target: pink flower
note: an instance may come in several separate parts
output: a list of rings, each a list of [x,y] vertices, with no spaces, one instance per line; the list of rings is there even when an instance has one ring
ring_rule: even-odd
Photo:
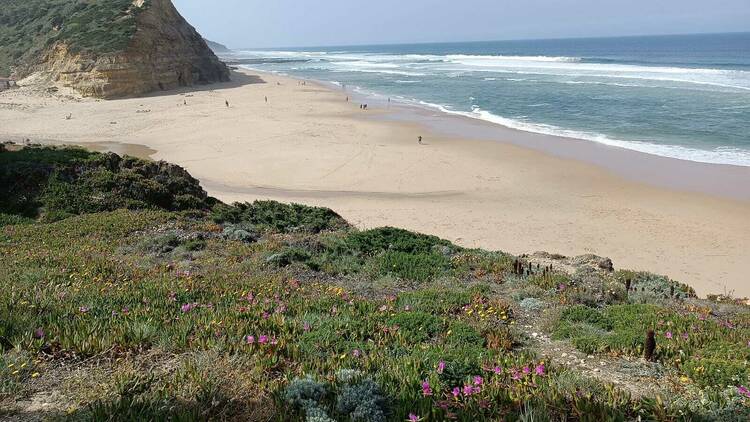
[[[473,386],[469,385],[465,385],[462,391],[464,396],[470,396],[473,394],[474,390]]]
[[[689,338],[689,334],[686,332],[682,334],[682,338],[685,340],[687,340]]]
[[[737,389],[739,394],[746,397],[746,398],[750,398],[750,390],[747,388],[743,386],[738,386]]]
[[[260,344],[264,344],[268,343],[269,338],[265,335],[261,335],[258,339],[258,343]]]
[[[196,303],[191,303],[193,304],[188,303],[181,306],[181,310],[183,313],[187,313],[191,311],[197,307],[199,305]]]
[[[499,366],[497,366],[493,368],[493,372],[498,375],[500,375],[503,371],[503,369]]]
[[[544,376],[545,374],[545,366],[543,363],[536,366],[535,371],[536,375],[540,376]]]
[[[305,332],[309,332],[311,329],[311,327],[309,323],[308,322],[304,322],[303,325],[303,331]]]
[[[454,398],[458,398],[460,396],[461,392],[459,388],[460,387],[454,387],[452,390],[452,394]]]
[[[525,375],[529,375],[531,372],[531,370],[529,366],[525,366],[522,371],[523,371],[524,376]]]
[[[483,378],[480,376],[475,376],[473,379],[474,385],[477,386],[481,386],[483,383]]]
[[[422,382],[422,390],[423,396],[427,397],[432,395],[432,390],[428,381],[426,380]]]
[[[361,356],[361,351],[358,349],[354,349],[352,352],[353,357],[358,358]]]
[[[673,337],[673,335],[671,331],[669,331],[665,333],[666,338],[671,340]]]
[[[34,339],[42,339],[45,337],[45,333],[43,329],[41,328],[39,328],[34,331],[33,336]]]
[[[518,381],[521,379],[521,375],[519,371],[515,369],[512,369],[512,380],[517,381]]]
[[[413,413],[410,413],[408,417],[408,421],[411,422],[417,422],[421,421],[421,418],[417,415]]]
[[[265,321],[265,319],[269,319],[270,318],[270,314],[268,312],[264,311],[262,315],[262,317]]]
[[[255,342],[255,337],[251,335],[248,335],[246,338],[246,342],[249,344],[254,344]]]
[[[444,372],[446,365],[447,364],[443,361],[441,361],[438,363],[437,372],[438,374],[442,374]]]
[[[88,313],[90,310],[90,308],[86,306],[83,306],[79,307],[79,312],[82,313]]]

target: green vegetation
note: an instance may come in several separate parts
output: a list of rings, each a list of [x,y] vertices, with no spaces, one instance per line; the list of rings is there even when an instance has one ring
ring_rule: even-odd
[[[627,292],[621,279],[634,274],[581,269],[571,274],[558,271],[522,275],[514,273],[514,257],[501,253],[462,249],[444,240],[391,228],[357,231],[330,210],[271,202],[226,205],[197,194],[196,185],[176,168],[74,149],[28,149],[18,152],[0,152],[0,174],[11,182],[11,175],[32,174],[27,183],[2,188],[4,219],[0,228],[0,276],[5,294],[0,295],[0,416],[22,416],[39,393],[52,402],[41,416],[66,420],[217,420],[402,421],[412,416],[422,420],[576,420],[741,421],[750,418],[748,383],[750,316],[747,306],[727,301],[718,303],[696,299],[669,280],[645,274]],[[669,394],[632,394],[629,386],[608,384],[576,367],[568,368],[561,356],[543,356],[528,328],[542,319],[548,320],[555,347],[575,347],[602,360],[628,356],[627,364],[656,369]],[[657,331],[656,363],[639,363],[647,330]],[[631,297],[640,282],[644,287],[667,285],[664,295]],[[176,201],[184,193],[192,191],[195,201]],[[171,192],[166,196],[142,195],[142,191]],[[109,197],[100,180],[119,193]],[[649,377],[633,385],[652,385]]]
[[[42,216],[45,221],[53,221],[73,215],[115,210],[119,208],[181,210],[208,208],[215,202],[209,199],[197,181],[181,168],[164,163],[155,163],[128,157],[121,158],[114,154],[101,154],[73,148],[60,149],[46,148],[25,148],[19,151],[0,153],[0,197],[5,198],[0,205],[0,220],[9,222],[19,218],[34,218]]]
[[[10,74],[11,67],[37,56],[56,42],[64,42],[74,51],[85,51],[100,54],[117,52],[125,49],[136,31],[136,16],[143,8],[133,7],[133,0],[4,0],[0,12],[0,76]],[[148,7],[148,0],[144,6]]]

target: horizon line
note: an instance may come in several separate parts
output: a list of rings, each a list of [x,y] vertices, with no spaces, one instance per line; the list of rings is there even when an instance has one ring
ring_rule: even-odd
[[[292,49],[311,48],[316,49],[342,47],[365,47],[388,46],[419,45],[444,44],[479,43],[508,42],[537,41],[581,40],[602,39],[660,37],[690,36],[707,35],[727,35],[750,34],[750,29],[742,31],[718,32],[676,33],[650,34],[624,35],[592,36],[559,37],[545,38],[518,38],[479,40],[441,41],[425,41],[411,42],[405,41],[401,42],[381,43],[331,44],[326,45],[280,46],[254,47],[242,47],[230,48],[230,50],[243,49]]]

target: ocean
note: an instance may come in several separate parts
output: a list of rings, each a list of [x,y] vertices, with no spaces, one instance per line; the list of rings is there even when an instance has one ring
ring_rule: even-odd
[[[232,57],[248,68],[335,83],[364,95],[412,104],[479,119],[526,131],[577,138],[657,155],[700,162],[750,166],[750,33],[725,34],[544,40],[309,48],[261,49],[237,50]]]

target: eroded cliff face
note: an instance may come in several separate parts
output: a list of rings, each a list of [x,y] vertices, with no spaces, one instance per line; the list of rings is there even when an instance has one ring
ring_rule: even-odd
[[[75,89],[85,96],[108,98],[135,96],[155,91],[174,89],[178,87],[217,82],[229,81],[229,70],[209,48],[201,36],[179,13],[169,0],[135,0],[132,7],[137,16],[137,30],[127,48],[123,52],[98,55],[88,52],[74,52],[73,47],[59,42],[36,61],[24,69],[24,74],[41,73],[57,82]]]

